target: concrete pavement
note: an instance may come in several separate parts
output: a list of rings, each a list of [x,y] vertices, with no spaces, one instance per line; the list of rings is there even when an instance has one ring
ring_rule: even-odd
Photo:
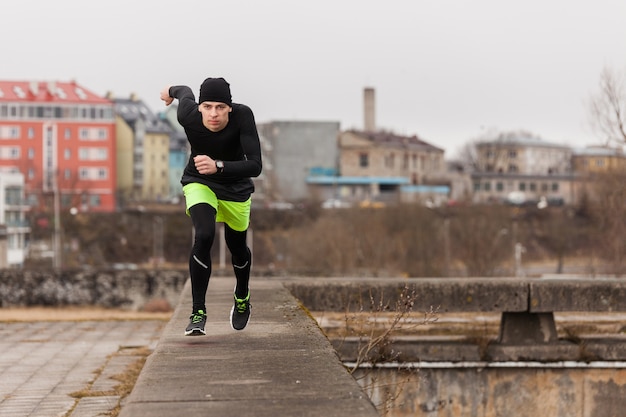
[[[172,318],[165,328],[153,354],[149,357],[132,392],[125,402],[119,417],[169,417],[182,414],[186,417],[244,415],[259,417],[291,416],[310,417],[378,416],[376,409],[355,380],[344,368],[327,338],[323,334],[315,321],[279,281],[255,279],[251,281],[252,318],[247,328],[238,332],[231,329],[229,321],[234,282],[233,278],[212,277],[209,287],[207,302],[207,336],[188,337],[182,336],[191,312],[191,297],[188,283]]]
[[[110,395],[98,395],[75,398],[70,394],[88,389],[91,393],[111,391],[119,382],[110,377],[122,373],[128,365],[140,358],[132,354],[133,348],[142,347],[153,349],[161,333],[164,323],[157,320],[136,321],[81,321],[0,323],[0,416],[23,417],[93,417],[109,411],[118,405],[120,397]]]

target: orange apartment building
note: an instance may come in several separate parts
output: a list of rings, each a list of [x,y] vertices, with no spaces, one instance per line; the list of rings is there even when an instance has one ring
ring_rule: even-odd
[[[21,172],[25,179],[25,193],[28,203],[34,207],[50,207],[51,196],[58,196],[61,209],[75,208],[81,211],[114,211],[116,207],[115,191],[116,183],[116,138],[114,104],[109,100],[95,94],[74,82],[0,81],[0,176],[4,172]]]

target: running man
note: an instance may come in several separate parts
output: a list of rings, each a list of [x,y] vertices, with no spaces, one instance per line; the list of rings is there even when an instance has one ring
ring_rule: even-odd
[[[249,320],[251,307],[249,281],[252,257],[246,241],[250,217],[251,198],[254,188],[251,178],[260,175],[262,168],[260,142],[252,110],[245,105],[232,102],[230,84],[222,78],[208,78],[201,84],[198,104],[191,89],[186,86],[167,86],[161,92],[160,97],[168,107],[175,98],[179,100],[177,115],[179,123],[183,126],[191,147],[191,155],[181,180],[186,203],[186,212],[191,218],[195,232],[195,238],[189,261],[193,307],[185,335],[205,335],[206,311],[206,295],[212,268],[210,253],[216,231],[216,222],[223,222],[225,226],[225,240],[230,253],[236,281],[234,293],[234,305],[230,313],[231,327],[236,330],[244,330]]]

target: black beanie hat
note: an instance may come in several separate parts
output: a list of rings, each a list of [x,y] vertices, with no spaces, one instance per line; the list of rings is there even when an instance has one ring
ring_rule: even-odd
[[[205,79],[200,88],[199,103],[207,101],[220,102],[232,106],[232,101],[229,83],[225,79],[220,77],[221,78],[209,78]]]

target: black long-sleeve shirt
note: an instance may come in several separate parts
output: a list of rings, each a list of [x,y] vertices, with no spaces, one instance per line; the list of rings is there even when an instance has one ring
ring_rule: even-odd
[[[218,132],[213,132],[205,127],[192,90],[186,86],[172,86],[169,91],[170,96],[179,100],[177,118],[184,129],[191,147],[191,155],[181,179],[183,185],[194,182],[205,184],[214,191],[219,199],[231,201],[246,201],[254,191],[254,187],[251,177],[256,177],[261,173],[262,167],[260,142],[253,113],[247,105],[233,103],[227,126]],[[213,159],[225,161],[223,172],[208,175],[199,173],[195,166],[193,158],[198,155],[207,155]]]

